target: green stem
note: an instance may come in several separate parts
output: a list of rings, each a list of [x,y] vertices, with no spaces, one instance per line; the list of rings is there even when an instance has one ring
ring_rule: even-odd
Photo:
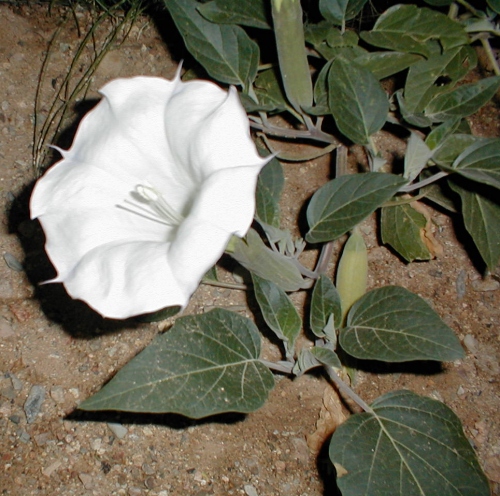
[[[358,405],[362,408],[365,412],[373,414],[375,413],[373,409],[358,395],[342,380],[331,366],[325,366],[326,371],[329,377],[335,384],[341,393],[343,393],[350,397]]]

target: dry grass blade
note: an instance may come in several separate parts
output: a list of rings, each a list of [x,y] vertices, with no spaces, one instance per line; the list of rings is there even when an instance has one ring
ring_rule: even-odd
[[[33,164],[34,172],[37,177],[42,173],[48,153],[48,144],[56,142],[63,125],[69,116],[73,105],[78,97],[85,96],[88,89],[93,75],[106,54],[116,43],[120,44],[125,41],[135,21],[144,9],[141,0],[122,0],[111,6],[92,3],[92,8],[90,12],[93,18],[91,24],[81,40],[66,74],[62,82],[53,96],[46,115],[42,110],[48,81],[47,72],[56,44],[67,27],[70,19],[74,18],[79,34],[80,27],[73,7],[65,9],[64,15],[51,40],[40,72],[35,99],[34,135],[33,140]],[[83,53],[90,43],[92,47],[92,52],[89,60],[84,60]],[[100,45],[96,40],[104,38]]]

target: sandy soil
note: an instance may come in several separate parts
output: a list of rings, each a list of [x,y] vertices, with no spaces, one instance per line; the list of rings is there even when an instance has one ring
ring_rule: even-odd
[[[326,454],[309,448],[308,435],[313,433],[324,401],[334,417],[348,413],[322,375],[304,376],[293,381],[279,376],[268,403],[260,410],[247,416],[233,415],[196,422],[176,416],[77,414],[74,409],[170,323],[141,324],[106,322],[78,302],[71,301],[61,287],[36,285],[55,274],[43,252],[43,235],[37,223],[29,220],[27,204],[35,176],[32,164],[34,100],[42,62],[60,15],[47,16],[47,7],[16,7],[0,3],[0,294],[0,493],[8,495],[179,495],[316,496],[333,493]],[[435,211],[436,235],[445,253],[433,262],[405,264],[386,248],[378,245],[373,219],[362,224],[369,247],[370,287],[392,284],[402,285],[426,298],[461,339],[468,353],[464,360],[431,367],[422,363],[381,369],[368,365],[358,376],[356,389],[368,402],[389,390],[405,388],[443,401],[458,414],[492,484],[493,494],[500,494],[500,427],[499,422],[500,292],[496,280],[482,281],[465,248],[476,257],[458,221]],[[107,55],[92,82],[87,100],[97,97],[96,90],[111,78],[141,74],[173,77],[179,55],[176,36],[166,30],[162,38],[149,18],[140,18],[125,42]],[[291,227],[299,214],[299,206],[330,175],[330,165],[326,161],[287,166],[283,210],[284,221]],[[79,40],[74,21],[68,21],[55,48],[44,82],[50,82],[41,102],[41,116],[46,115],[52,96],[67,71]],[[252,317],[242,293],[202,286],[194,296],[187,312],[200,313],[216,306],[230,307]],[[498,134],[498,109],[491,103],[473,123],[477,132],[490,137]],[[24,407],[29,394],[44,398],[33,417]],[[380,147],[394,145],[383,132],[378,138]],[[265,355],[276,358],[276,348],[265,342]],[[87,16],[78,13],[83,25]]]

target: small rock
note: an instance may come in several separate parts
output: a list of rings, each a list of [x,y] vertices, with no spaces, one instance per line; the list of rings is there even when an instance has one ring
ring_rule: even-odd
[[[472,287],[474,291],[479,292],[484,292],[495,291],[500,288],[500,282],[492,278],[487,278],[485,279],[477,279],[472,282]]]
[[[467,274],[466,272],[463,268],[458,275],[456,281],[456,285],[457,299],[461,299],[465,296],[466,292],[466,288]]]
[[[150,465],[146,463],[143,463],[142,468],[143,472],[147,475],[151,475],[155,474],[155,472],[154,468]]]
[[[15,335],[15,333],[12,327],[12,324],[5,319],[4,318],[0,318],[0,338],[6,339],[11,337]]]
[[[91,489],[94,487],[93,480],[92,476],[88,474],[84,473],[79,473],[78,476],[83,485],[84,485],[85,489]]]
[[[17,432],[20,441],[26,444],[30,441],[31,437],[28,432],[23,429],[21,429]]]
[[[20,424],[21,420],[21,417],[18,415],[11,415],[10,417],[9,415],[9,420],[13,423],[17,425]]]
[[[169,496],[169,494],[167,490],[163,490],[159,492],[158,495],[159,496]]]
[[[107,424],[109,428],[118,439],[123,439],[126,435],[128,433],[128,429],[121,424],[117,423],[109,423]]]
[[[42,470],[42,474],[48,477],[50,477],[62,464],[63,463],[59,460],[57,460]]]
[[[62,387],[60,386],[55,386],[51,388],[50,393],[50,394],[52,398],[56,403],[60,404],[64,402],[64,391]]]
[[[34,436],[35,444],[36,442],[37,446],[42,446],[46,444],[50,439],[50,434],[47,432],[45,432]]]
[[[307,463],[309,459],[310,453],[308,446],[305,439],[299,438],[292,438],[291,442],[293,446],[292,456],[298,461],[303,464]]]
[[[22,381],[18,379],[15,375],[11,373],[7,373],[6,376],[10,378],[14,390],[19,391],[22,389],[23,385]]]
[[[459,396],[463,396],[466,392],[462,385],[461,384],[457,390],[457,393],[455,393]]]
[[[156,482],[154,478],[150,476],[146,478],[144,482],[146,488],[151,490],[152,488],[153,490],[156,485]]]
[[[477,354],[479,344],[475,337],[471,334],[468,334],[464,337],[463,342],[464,346],[466,347],[469,352],[475,355]]]
[[[35,385],[31,389],[27,399],[24,405],[24,409],[28,425],[35,421],[36,418],[41,409],[41,407],[45,398],[45,389],[43,386]]]
[[[10,253],[6,252],[3,256],[5,262],[10,269],[15,271],[18,272],[23,272],[24,270],[22,263],[17,260],[15,256]]]
[[[143,493],[142,489],[137,487],[131,487],[130,489],[129,487],[128,494],[130,496],[141,496]]]
[[[78,388],[70,388],[69,391],[75,399],[79,399],[80,393]]]
[[[254,486],[250,485],[245,485],[244,488],[245,494],[248,496],[258,496],[258,494]]]

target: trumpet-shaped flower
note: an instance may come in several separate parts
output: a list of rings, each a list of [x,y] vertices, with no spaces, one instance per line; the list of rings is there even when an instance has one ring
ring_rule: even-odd
[[[59,150],[63,158],[37,182],[31,200],[31,217],[39,219],[46,235],[46,251],[57,271],[57,277],[48,282],[62,282],[71,297],[82,300],[107,318],[123,318],[155,311],[170,306],[185,307],[206,271],[219,259],[232,235],[244,236],[254,218],[256,178],[266,160],[259,157],[250,136],[247,118],[234,87],[227,92],[212,83],[204,81],[181,82],[178,75],[173,81],[151,77],[140,77],[113,80],[101,90],[103,99],[81,122],[71,148],[67,151]]]

